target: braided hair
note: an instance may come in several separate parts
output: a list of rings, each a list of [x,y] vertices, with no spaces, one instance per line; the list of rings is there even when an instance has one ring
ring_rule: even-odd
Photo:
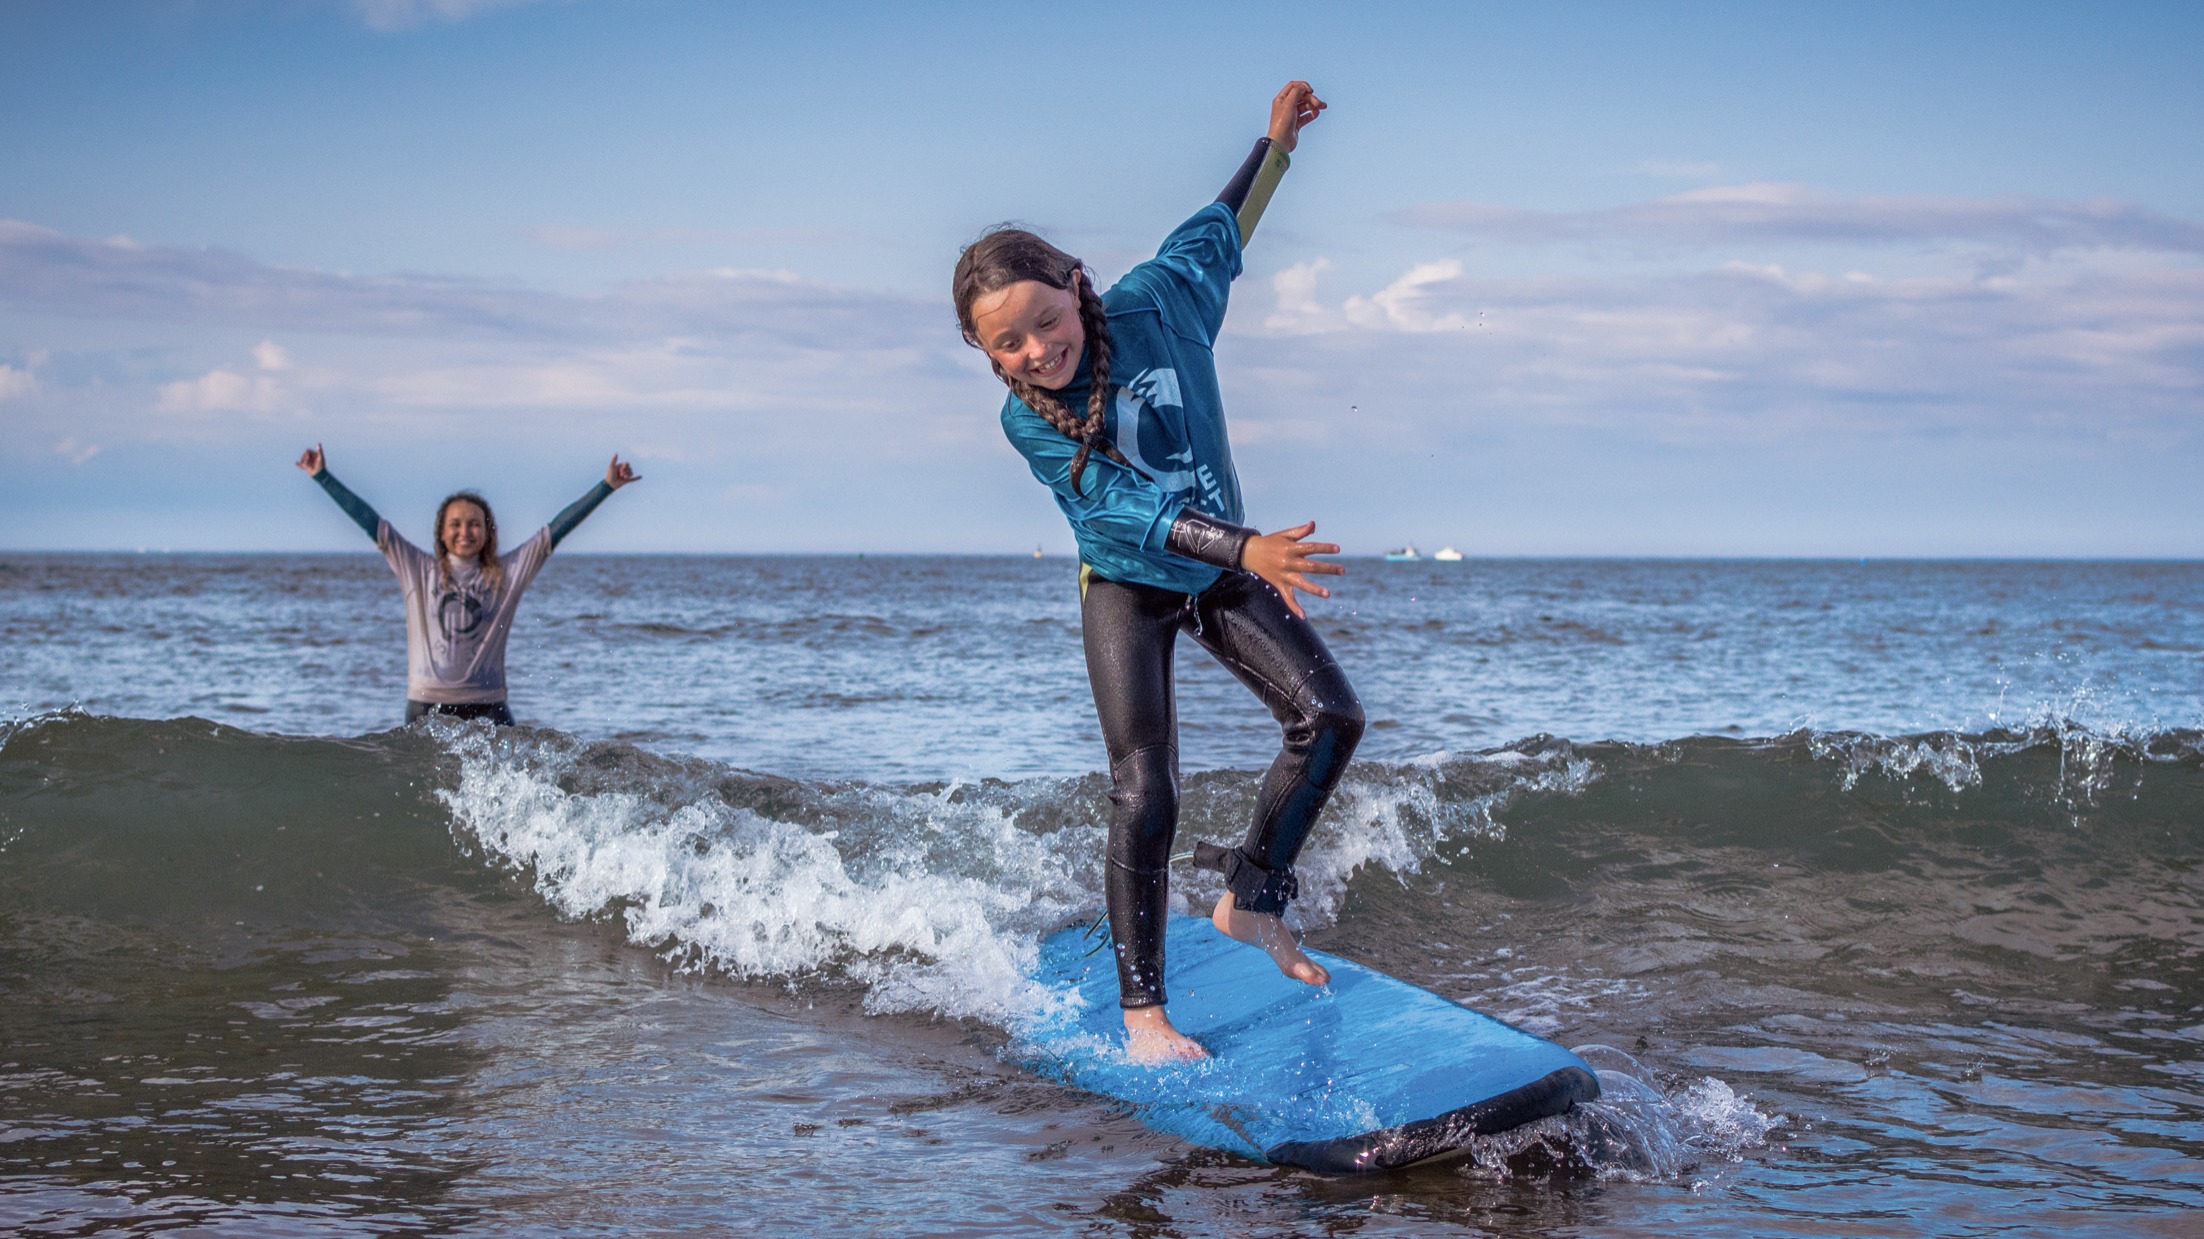
[[[1033,280],[1055,289],[1076,292],[1086,354],[1090,361],[1092,383],[1084,415],[1075,414],[1056,393],[1011,377],[991,359],[993,371],[1023,403],[1079,446],[1070,464],[1070,480],[1075,494],[1082,494],[1081,479],[1091,453],[1098,448],[1108,457],[1130,467],[1124,456],[1103,435],[1108,398],[1112,344],[1104,307],[1080,261],[1027,230],[1004,226],[989,232],[963,250],[953,275],[952,290],[961,333],[968,345],[985,350],[976,330],[972,307],[979,298],[1022,281]]]

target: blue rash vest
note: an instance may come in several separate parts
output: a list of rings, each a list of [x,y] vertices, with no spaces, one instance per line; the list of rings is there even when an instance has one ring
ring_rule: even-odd
[[[1082,495],[1072,489],[1068,467],[1079,446],[1014,395],[1007,397],[1000,419],[1007,437],[1053,494],[1072,527],[1083,562],[1103,578],[1196,594],[1215,582],[1221,570],[1164,550],[1172,525],[1187,506],[1234,525],[1243,522],[1242,499],[1230,451],[1212,349],[1225,315],[1231,282],[1242,270],[1242,235],[1232,207],[1212,202],[1171,232],[1154,258],[1135,267],[1102,296],[1113,344],[1104,434],[1134,468],[1092,452],[1082,476]],[[1091,387],[1090,358],[1083,356],[1073,382],[1056,394],[1076,413],[1085,412]]]

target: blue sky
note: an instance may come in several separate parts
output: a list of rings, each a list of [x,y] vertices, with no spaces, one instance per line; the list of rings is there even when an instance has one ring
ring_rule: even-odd
[[[1000,389],[956,338],[943,291],[958,245],[1003,218],[1036,224],[1111,279],[1218,188],[1261,129],[1276,86],[1304,75],[1335,105],[1311,131],[1250,253],[1219,355],[1251,520],[1271,528],[1309,517],[1361,554],[1409,539],[1479,554],[2204,555],[2204,36],[2195,4],[747,5],[605,0],[174,1],[0,6],[0,548],[346,549],[359,535],[287,462],[319,439],[342,477],[416,535],[442,492],[480,486],[512,526],[545,518],[623,450],[647,478],[594,520],[576,550],[1068,551],[1063,522],[995,428]]]

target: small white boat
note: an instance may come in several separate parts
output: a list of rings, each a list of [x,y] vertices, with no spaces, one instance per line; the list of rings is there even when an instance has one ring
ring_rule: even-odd
[[[1383,559],[1387,562],[1418,562],[1422,557],[1412,543],[1399,548],[1386,552]]]
[[[1450,546],[1442,548],[1433,555],[1434,560],[1440,562],[1461,562],[1464,558],[1461,552]]]

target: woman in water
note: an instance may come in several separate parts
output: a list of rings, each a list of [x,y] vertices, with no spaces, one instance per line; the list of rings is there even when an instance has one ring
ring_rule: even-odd
[[[407,723],[433,713],[511,725],[504,666],[507,637],[521,596],[552,550],[612,492],[638,479],[631,466],[613,457],[603,480],[514,550],[499,556],[496,521],[486,500],[467,490],[446,497],[438,507],[433,528],[435,552],[432,556],[411,543],[331,474],[319,443],[296,461],[375,542],[401,582],[406,604],[408,639]]]
[[[1295,591],[1328,596],[1309,576],[1344,570],[1313,555],[1338,553],[1335,545],[1308,542],[1314,522],[1266,535],[1245,527],[1212,355],[1243,249],[1286,166],[1300,130],[1326,108],[1307,83],[1295,81],[1274,98],[1269,130],[1219,197],[1169,234],[1157,255],[1098,296],[1082,263],[1030,233],[1004,227],[966,248],[954,270],[953,295],[963,338],[986,353],[1010,393],[1000,416],[1005,432],[1068,518],[1081,551],[1082,640],[1106,747],[1114,786],[1105,887],[1130,1053],[1137,1059],[1195,1058],[1207,1052],[1172,1026],[1165,1013],[1163,944],[1167,911],[1167,866],[1177,823],[1177,746],[1172,667],[1174,637],[1183,630],[1249,687],[1283,725],[1284,745],[1262,782],[1247,838],[1234,849],[1204,848],[1198,862],[1223,871],[1227,888],[1211,916],[1220,932],[1266,950],[1286,975],[1310,985],[1328,983],[1328,973],[1304,954],[1281,918],[1297,887],[1292,863],[1359,741],[1364,718],[1350,684],[1301,610]]]

